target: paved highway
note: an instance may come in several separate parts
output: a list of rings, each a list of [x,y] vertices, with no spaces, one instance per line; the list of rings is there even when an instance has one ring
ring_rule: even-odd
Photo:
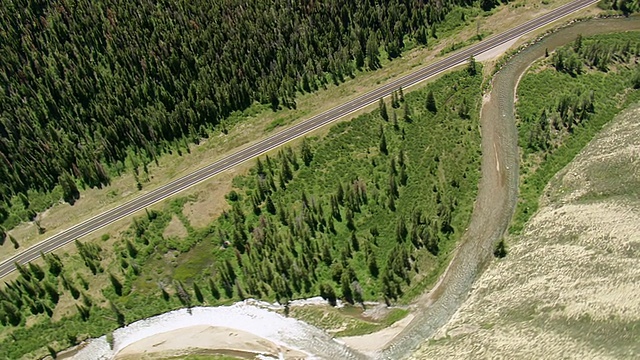
[[[241,163],[256,157],[268,151],[371,104],[401,87],[405,89],[467,61],[471,55],[476,56],[557,20],[592,4],[598,0],[577,0],[571,2],[537,18],[480,42],[410,74],[392,81],[372,91],[282,131],[207,166],[138,197],[126,203],[87,220],[57,234],[13,256],[0,264],[0,279],[15,270],[14,261],[23,264],[38,258],[41,252],[48,253],[77,239],[182,191]]]

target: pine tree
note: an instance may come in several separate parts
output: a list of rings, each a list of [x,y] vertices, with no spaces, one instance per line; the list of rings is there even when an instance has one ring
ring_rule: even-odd
[[[352,282],[351,286],[353,295],[353,300],[357,303],[361,304],[364,308],[364,297],[363,290],[361,286],[357,280]]]
[[[128,253],[131,258],[135,259],[138,253],[138,251],[131,241],[128,238],[125,242]]]
[[[466,119],[470,118],[469,117],[469,110],[470,112],[468,101],[466,97],[464,97],[461,104],[458,109],[458,114],[461,118]]]
[[[9,235],[9,238],[14,247],[14,249],[18,249],[20,246],[17,240],[11,235]]]
[[[191,307],[191,296],[186,290],[184,286],[180,280],[174,282],[174,285],[176,290],[176,294],[181,303],[185,306],[190,307]]]
[[[45,276],[45,274],[41,267],[35,263],[29,262],[28,265],[30,273],[39,281],[43,280]]]
[[[359,242],[355,232],[351,232],[351,246],[354,252],[355,250],[356,252],[360,250]]]
[[[495,249],[494,252],[494,256],[497,258],[502,258],[506,257],[507,253],[505,244],[504,239],[501,239],[499,243],[497,244]]]
[[[52,359],[57,359],[57,353],[55,349],[49,345],[47,345],[47,349]]]
[[[389,119],[388,112],[386,107],[386,103],[383,98],[380,98],[379,103],[379,108],[380,116],[381,116],[383,120],[388,121]]]
[[[330,305],[335,307],[337,304],[337,299],[335,291],[332,285],[326,282],[320,285],[320,296],[325,300],[327,300]]]
[[[388,153],[386,138],[384,132],[385,131],[381,131],[379,147],[379,149],[382,154],[387,155]]]
[[[57,304],[59,300],[59,294],[57,290],[52,284],[45,280],[44,284],[44,288],[51,300],[54,304]]]
[[[64,171],[59,180],[63,193],[63,199],[70,204],[73,205],[78,198],[79,200],[80,194],[78,188],[75,182],[71,177],[68,172]]]
[[[379,270],[375,256],[369,256],[369,259],[367,265],[368,265],[368,269],[371,275],[375,278],[377,278],[379,274]]]
[[[275,205],[272,200],[270,196],[267,196],[266,201],[266,209],[271,215],[275,215],[277,210],[276,209]]]
[[[204,298],[202,293],[199,287],[196,282],[193,283],[194,293],[195,295],[197,300],[199,303],[203,303],[204,302]]]
[[[352,290],[351,287],[351,280],[349,275],[346,271],[342,274],[341,278],[341,282],[342,297],[345,301],[351,304],[353,304],[354,303]]]
[[[214,299],[219,300],[220,298],[220,293],[217,286],[212,278],[209,278],[208,283],[209,281],[209,287],[211,294]]]
[[[313,153],[310,145],[309,142],[306,137],[305,137],[302,142],[301,149],[301,153],[302,159],[305,165],[309,166],[313,158]]]
[[[426,102],[426,109],[433,113],[436,113],[437,111],[436,101],[432,90],[430,90],[427,95]]]
[[[56,277],[59,276],[63,268],[63,266],[60,258],[55,253],[51,253],[47,255],[43,253],[41,253],[41,257],[44,259],[48,266],[48,269],[51,274]]]
[[[109,305],[111,310],[113,311],[115,316],[116,316],[116,320],[119,326],[122,327],[126,325],[125,317],[124,315],[118,307],[111,301],[109,301]]]
[[[109,273],[109,279],[113,287],[115,292],[118,296],[122,296],[123,294],[123,286],[121,282],[111,273]]]
[[[400,169],[400,176],[399,174],[400,179],[400,183],[402,186],[406,186],[408,181],[408,176],[407,174],[404,166],[403,165]]]
[[[395,211],[396,209],[395,203],[394,196],[390,194],[388,198],[388,207],[391,211]]]
[[[409,123],[412,121],[411,116],[411,112],[408,101],[407,103],[406,101],[404,104],[403,120],[408,123]]]
[[[379,49],[379,45],[377,37],[375,31],[372,31],[367,42],[367,47],[366,45],[367,53],[367,64],[370,70],[375,70],[380,68],[380,62],[379,55],[380,57]]]
[[[469,75],[474,76],[477,74],[477,66],[475,58],[472,54],[469,58],[467,66],[467,71]]]

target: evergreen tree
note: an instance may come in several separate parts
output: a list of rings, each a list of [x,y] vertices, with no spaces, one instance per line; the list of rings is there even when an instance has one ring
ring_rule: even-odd
[[[504,239],[501,239],[499,243],[497,244],[495,249],[494,252],[494,256],[497,258],[502,258],[506,257],[507,253],[506,248],[504,241]]]
[[[432,90],[430,90],[427,95],[426,102],[426,109],[433,113],[436,113],[437,111],[436,101]]]
[[[302,142],[301,149],[301,153],[302,159],[305,165],[309,166],[313,158],[313,155],[311,147],[306,137],[305,137]]]
[[[379,274],[379,270],[375,256],[370,256],[367,264],[370,274],[375,278],[377,278]]]
[[[411,112],[408,101],[407,103],[406,101],[404,104],[403,120],[408,123],[412,122],[411,117]]]
[[[469,58],[467,65],[467,71],[469,75],[474,76],[477,74],[477,66],[475,58],[472,54]]]
[[[208,283],[209,281],[209,286],[211,294],[214,299],[219,300],[220,298],[220,293],[217,286],[212,278],[209,278]]]
[[[109,304],[110,308],[113,312],[116,317],[117,322],[120,327],[124,327],[126,325],[125,316],[119,308],[111,301],[109,301]]]
[[[116,295],[121,296],[123,295],[123,286],[121,282],[111,273],[109,273],[109,279],[113,287],[116,294]]]
[[[268,212],[272,215],[275,215],[276,213],[276,208],[270,196],[267,196],[266,201],[266,208]]]
[[[41,257],[44,259],[47,264],[49,272],[55,277],[59,276],[63,268],[63,266],[60,258],[55,253],[51,253],[47,255],[43,253],[41,253]]]
[[[367,41],[367,47],[366,45],[367,53],[367,64],[370,70],[375,70],[381,67],[380,62],[379,55],[380,57],[378,39],[375,31],[371,32],[368,40]]]
[[[14,249],[18,249],[20,245],[19,244],[17,240],[11,235],[9,235],[9,238],[14,247]]]
[[[356,252],[360,250],[359,242],[355,232],[351,232],[351,246],[354,252],[355,250]]]
[[[193,283],[194,293],[195,295],[197,300],[199,303],[203,303],[204,302],[204,298],[202,293],[199,287],[196,282]]]
[[[379,149],[382,154],[387,155],[388,153],[386,138],[384,132],[385,131],[381,131],[379,147]]]
[[[29,271],[38,281],[42,281],[44,279],[45,275],[45,274],[41,267],[34,263],[30,262],[28,263]]]
[[[69,174],[68,172],[64,171],[59,180],[59,182],[62,188],[63,194],[63,199],[70,204],[73,205],[77,199],[79,199],[80,195],[79,191],[75,182]]]
[[[379,102],[379,106],[380,116],[381,116],[383,120],[388,121],[389,119],[388,112],[386,106],[386,104],[383,98],[380,98]]]
[[[395,198],[394,196],[390,194],[388,198],[388,207],[391,211],[395,211],[396,209],[395,202]]]
[[[320,295],[323,299],[328,301],[328,303],[332,306],[336,306],[337,304],[337,297],[334,289],[332,285],[326,282],[320,285]]]
[[[341,278],[341,282],[342,298],[347,302],[351,304],[353,304],[354,303],[352,290],[351,287],[351,280],[349,275],[346,271],[342,274]]]

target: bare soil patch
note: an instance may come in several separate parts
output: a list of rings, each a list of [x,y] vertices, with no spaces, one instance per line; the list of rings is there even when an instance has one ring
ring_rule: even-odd
[[[188,218],[190,225],[196,228],[202,228],[208,225],[226,210],[231,208],[225,197],[232,189],[232,180],[234,176],[245,174],[248,169],[254,164],[252,160],[233,169],[231,169],[195,187],[191,193],[196,195],[197,201],[186,203],[183,208],[183,214]]]
[[[188,234],[187,229],[177,216],[174,215],[169,223],[163,232],[163,237],[166,238],[174,237],[175,238],[181,239],[185,238]]]

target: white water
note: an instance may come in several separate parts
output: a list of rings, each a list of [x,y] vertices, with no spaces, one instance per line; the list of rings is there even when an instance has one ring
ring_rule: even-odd
[[[209,307],[195,307],[190,310],[184,309],[176,310],[153,317],[135,322],[123,328],[118,329],[113,332],[113,349],[110,348],[105,336],[92,340],[73,357],[78,360],[108,360],[114,358],[119,351],[138,341],[151,336],[187,327],[203,325],[232,328],[242,331],[267,339],[277,345],[297,350],[306,353],[309,359],[360,359],[364,357],[360,354],[337,342],[321,330],[298,320],[286,317],[264,308],[276,309],[281,306],[252,300],[248,300],[231,306]]]

